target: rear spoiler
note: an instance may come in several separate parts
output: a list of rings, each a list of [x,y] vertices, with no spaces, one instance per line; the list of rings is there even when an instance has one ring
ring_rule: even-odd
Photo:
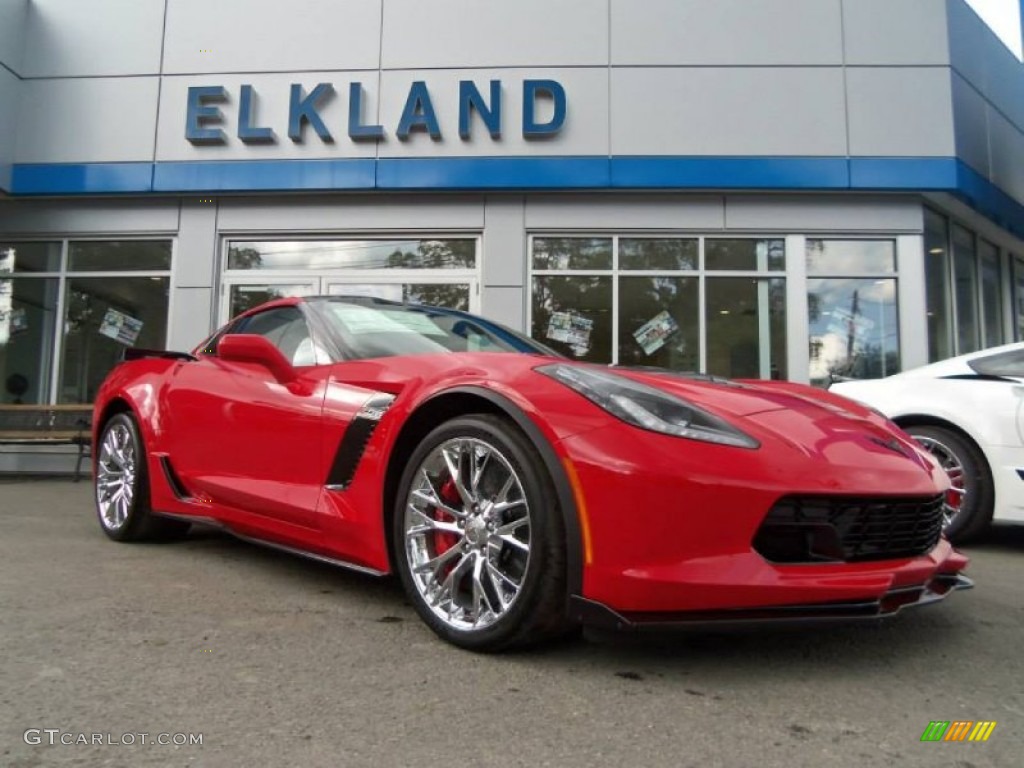
[[[163,358],[168,359],[192,361],[198,359],[189,352],[184,352],[163,350],[141,349],[127,347],[124,351],[122,358],[124,362],[147,358]]]

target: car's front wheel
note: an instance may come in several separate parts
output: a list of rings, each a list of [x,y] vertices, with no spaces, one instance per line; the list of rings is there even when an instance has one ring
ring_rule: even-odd
[[[562,632],[566,625],[565,539],[552,482],[532,445],[520,431],[504,420],[490,415],[474,415],[452,419],[433,430],[412,453],[401,480],[394,518],[395,561],[404,587],[420,616],[440,637],[461,647],[479,651],[496,651],[531,644]]]
[[[949,477],[952,485],[944,504],[943,530],[948,539],[956,543],[966,542],[986,531],[993,515],[994,491],[991,475],[987,462],[978,448],[966,438],[951,430],[942,427],[919,425],[911,425],[905,429],[914,439],[938,461]]]
[[[110,418],[104,426],[98,442],[94,485],[97,513],[102,530],[110,538],[119,541],[157,540],[178,538],[187,532],[190,524],[153,515],[150,505],[149,483],[145,451],[137,423],[130,413],[119,413]]]

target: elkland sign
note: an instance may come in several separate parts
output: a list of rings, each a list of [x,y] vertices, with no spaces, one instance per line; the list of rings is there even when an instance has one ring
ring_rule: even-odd
[[[397,126],[388,126],[367,122],[363,109],[365,91],[361,81],[348,82],[348,126],[336,126],[325,123],[320,111],[338,94],[334,84],[324,81],[308,91],[299,82],[290,85],[287,126],[279,126],[295,144],[305,143],[310,130],[325,144],[335,144],[337,132],[344,130],[352,142],[380,142],[388,140],[389,129],[399,141],[408,141],[415,133],[424,133],[437,142],[444,139],[431,94],[425,81],[411,82]],[[225,128],[234,128],[234,135],[243,143],[253,145],[279,143],[275,126],[261,125],[256,114],[257,91],[251,84],[242,84],[237,95],[237,123],[233,127],[220,107],[233,99],[228,90],[220,85],[188,87],[185,138],[195,146],[223,145],[229,142]],[[557,80],[527,79],[522,81],[521,93],[522,135],[526,140],[551,138],[560,132],[566,120],[567,99],[564,87]],[[492,140],[500,140],[503,132],[503,109],[504,89],[501,80],[491,80],[483,90],[472,79],[458,82],[458,136],[463,141],[470,141],[475,130],[484,129]]]

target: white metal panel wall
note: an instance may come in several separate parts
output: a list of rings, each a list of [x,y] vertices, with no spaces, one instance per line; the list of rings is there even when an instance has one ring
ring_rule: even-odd
[[[20,74],[23,57],[25,35],[24,33],[29,4],[29,0],[0,0],[0,63]]]
[[[725,225],[723,197],[707,195],[673,195],[669,194],[611,195],[596,194],[592,195],[531,195],[526,199],[525,226],[528,232],[543,230],[555,231],[588,230],[692,230],[709,231],[722,229]]]
[[[991,180],[1019,200],[1024,201],[1024,133],[996,110],[990,107],[987,113],[991,154]]]
[[[17,108],[21,82],[8,69],[0,68],[0,189],[10,189],[10,169],[14,155],[18,108]]]
[[[16,158],[21,163],[152,161],[153,155],[158,85],[158,77],[106,78],[28,80],[21,82],[21,90]]]
[[[24,33],[26,38],[22,77],[38,77],[142,75],[159,73],[164,9],[164,0],[31,0]]]
[[[611,0],[612,61],[614,65],[760,66],[771,65],[840,65],[842,61],[842,28],[838,2],[818,0],[641,0]]]
[[[515,67],[602,66],[608,65],[608,0],[518,0],[511,2],[500,0],[386,0],[384,7],[384,25],[381,64],[384,69],[429,69],[443,67]]]
[[[748,155],[815,156],[844,155],[846,151],[842,69],[836,68],[654,68],[613,68],[611,94],[611,153],[617,155]]]
[[[168,5],[164,73],[256,72],[313,71],[329,69],[377,69],[379,60],[381,0],[287,0],[247,0],[243,2],[220,0],[170,0]]]
[[[146,200],[115,198],[82,200],[73,199],[57,200],[7,200],[0,202],[0,232],[6,237],[28,236],[99,235],[173,235],[179,230],[179,204],[176,199]]]
[[[1024,65],[997,37],[994,33],[963,0],[947,0],[949,25],[950,63],[966,80],[1020,127],[1024,127]]]
[[[842,6],[846,64],[855,66],[891,65],[949,65],[949,51],[945,0],[842,0]]]
[[[851,233],[868,232],[922,232],[923,220],[920,199],[910,197],[859,195],[808,195],[729,195],[725,201],[725,225],[727,229],[760,232],[797,232],[806,233],[829,232]]]
[[[953,122],[951,73],[948,68],[887,67],[883,68],[851,68],[847,70],[847,99],[849,114],[849,152],[855,156],[952,156],[955,152]]]
[[[988,112],[990,108],[984,97],[955,71],[952,72],[952,90],[955,138],[957,155],[982,174],[988,176],[991,171],[989,139]]]
[[[398,196],[305,196],[287,199],[259,198],[234,198],[221,200],[218,207],[218,227],[221,232],[237,233],[252,232],[332,232],[365,233],[376,231],[398,232],[463,231],[480,232],[484,226],[484,210],[482,198],[475,196],[450,195]]]

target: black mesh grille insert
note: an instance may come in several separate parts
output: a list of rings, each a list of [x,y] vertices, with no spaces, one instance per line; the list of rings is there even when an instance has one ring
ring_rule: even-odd
[[[941,534],[943,515],[943,499],[942,495],[927,498],[788,497],[782,499],[772,508],[762,524],[753,542],[755,549],[770,562],[798,563],[840,561],[855,562],[918,556],[931,550],[938,542]]]

